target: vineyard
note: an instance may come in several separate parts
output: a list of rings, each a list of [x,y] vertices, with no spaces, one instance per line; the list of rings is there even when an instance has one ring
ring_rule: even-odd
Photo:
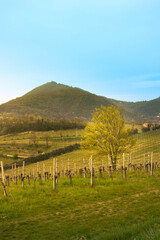
[[[102,176],[103,173],[109,176],[116,177],[121,171],[123,176],[123,170],[126,172],[141,171],[141,173],[147,173],[153,175],[153,171],[158,172],[156,171],[160,166],[160,148],[159,150],[160,142],[160,130],[142,133],[135,135],[136,140],[136,144],[133,148],[130,153],[126,153],[118,156],[117,163],[117,171],[115,172],[113,171],[110,159],[106,156],[99,157],[92,157],[92,168],[90,158],[92,155],[94,156],[94,151],[90,152],[86,150],[81,150],[81,149],[68,153],[57,156],[55,160],[55,166],[54,168],[53,157],[49,158],[50,159],[44,161],[40,160],[40,161],[35,160],[36,162],[32,164],[27,165],[27,159],[20,160],[23,161],[23,166],[18,166],[20,165],[20,161],[16,161],[12,166],[11,169],[6,171],[6,175],[12,180],[21,176],[27,176],[27,178],[38,179],[44,180],[47,178],[53,178],[53,172],[55,172],[56,178],[68,176],[68,175],[75,176],[79,173],[81,177],[84,176],[91,175],[91,171],[93,167],[93,175],[99,174]],[[53,146],[50,147],[50,151],[51,149],[55,149],[55,146],[62,147],[70,146],[70,144],[74,144],[80,141],[81,137],[74,138],[67,135],[65,142],[65,136],[64,132],[63,141],[57,137],[56,143],[52,141]],[[38,140],[39,147],[42,143],[43,138],[38,137],[42,140]],[[37,155],[37,159],[39,158]]]
[[[94,157],[94,152],[80,149],[56,156],[43,161],[38,161],[31,164],[27,164],[27,158],[10,161],[10,169],[5,168],[5,161],[1,161],[1,176],[2,186],[0,189],[1,214],[0,223],[0,233],[3,239],[64,239],[68,240],[95,239],[132,239],[130,240],[156,239],[160,239],[160,220],[159,216],[160,186],[160,130],[159,130],[134,135],[137,140],[136,144],[130,153],[123,154],[118,157],[117,170],[114,172],[109,157]],[[72,144],[80,143],[81,138],[80,134],[60,132],[66,138],[63,144],[57,145],[58,149],[63,146],[63,148]],[[50,137],[50,149],[46,148],[49,151],[56,149],[51,145],[55,142]],[[45,139],[41,143],[39,139],[38,145],[44,148],[46,144]],[[57,136],[57,142],[61,140],[61,135]],[[7,145],[11,141],[8,135]],[[16,141],[20,144],[21,139]],[[43,136],[40,134],[38,138]],[[19,134],[16,138],[20,138]]]

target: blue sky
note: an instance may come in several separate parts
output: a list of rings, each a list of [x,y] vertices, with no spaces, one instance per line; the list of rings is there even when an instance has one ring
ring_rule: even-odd
[[[90,0],[24,0],[4,1],[0,0],[0,103],[4,102],[24,94],[35,87],[50,81],[54,81],[72,86],[81,88],[100,95],[121,100],[132,101],[149,100],[160,96],[160,16],[159,12],[160,8],[160,1],[158,0]]]

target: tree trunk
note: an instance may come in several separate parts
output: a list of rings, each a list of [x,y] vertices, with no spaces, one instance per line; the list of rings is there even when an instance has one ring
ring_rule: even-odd
[[[117,167],[116,164],[117,166],[117,158],[118,157],[114,156],[115,157],[111,156],[111,160],[114,173],[115,172]]]

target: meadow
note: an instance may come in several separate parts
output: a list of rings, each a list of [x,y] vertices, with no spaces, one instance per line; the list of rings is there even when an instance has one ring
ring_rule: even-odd
[[[4,164],[7,163],[11,163],[15,161],[15,156],[19,159],[24,159],[28,157],[35,156],[36,156],[41,153],[48,152],[52,151],[56,149],[65,147],[73,144],[78,143],[81,141],[81,136],[83,132],[83,130],[76,129],[74,130],[57,131],[39,132],[33,132],[33,131],[14,134],[12,134],[4,135],[0,136],[0,154],[1,158],[4,162]]]
[[[93,166],[95,170],[92,188],[90,182],[90,172],[79,174],[79,169],[89,168],[89,159],[93,153],[80,149],[57,157],[56,171],[60,173],[56,187],[53,191],[53,183],[52,176],[53,158],[47,160],[25,166],[25,176],[30,175],[30,182],[26,177],[24,180],[24,188],[18,174],[18,168],[16,173],[18,178],[17,185],[14,178],[15,174],[15,169],[5,171],[5,174],[11,176],[12,180],[6,188],[7,192],[7,198],[3,196],[3,187],[0,187],[0,239],[34,239],[85,240],[90,239],[97,240],[143,240],[160,239],[160,170],[159,158],[160,130],[135,135],[137,142],[130,154],[125,154],[125,166],[131,163],[137,167],[134,169],[127,170],[126,179],[122,179],[122,174],[121,167],[123,164],[123,155],[119,156],[117,172],[113,172],[111,177],[108,173],[109,162],[108,157],[93,158]],[[54,142],[59,147],[58,143],[62,136],[66,140],[62,142],[70,145],[70,139],[74,139],[74,142],[80,142],[82,132],[76,132],[73,130],[66,132],[49,133],[54,134],[50,140],[50,149],[54,148]],[[28,144],[23,133],[20,140],[20,134],[13,136],[7,136],[4,142],[4,136],[1,136],[1,143],[9,145],[10,141],[15,140],[17,146],[23,142],[23,145]],[[157,162],[158,168],[153,168],[153,176],[150,176],[150,172],[145,168],[138,168],[140,164],[149,164],[151,159],[151,151],[153,154],[153,163]],[[43,146],[47,150],[45,138],[42,140],[42,133],[36,133],[39,147],[41,138]],[[70,170],[72,177],[72,185],[68,174],[62,176],[62,170],[66,172]],[[44,178],[44,166],[46,172],[50,173],[50,177]],[[41,175],[41,180],[37,175],[37,164],[39,168],[38,170]],[[19,167],[19,174],[23,172],[23,168]],[[102,166],[104,171],[100,174],[99,170]],[[33,172],[35,175],[33,179]]]
[[[35,189],[32,180],[30,186],[26,180],[23,190],[19,181],[17,186],[12,182],[7,190],[8,194],[7,198],[2,197],[3,192],[0,188],[0,233],[1,239],[47,239],[70,240],[95,239],[104,240],[108,239],[113,240],[138,240],[151,239],[158,240],[160,237],[160,182],[159,173],[158,169],[156,175],[150,177],[143,172],[143,177],[131,172],[126,181],[122,180],[121,176],[110,179],[106,173],[102,178],[97,176],[94,180],[94,186],[90,188],[90,180],[88,176],[85,180],[78,176],[73,177],[73,186],[70,185],[68,177],[59,179],[56,191],[52,191],[52,180],[47,180],[41,184],[37,179]]]

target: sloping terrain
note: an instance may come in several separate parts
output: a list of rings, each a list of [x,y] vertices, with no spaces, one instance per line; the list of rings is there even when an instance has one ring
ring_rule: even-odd
[[[160,110],[160,98],[155,99],[151,101],[135,102],[131,102],[119,101],[96,95],[78,88],[70,87],[62,84],[58,84],[55,82],[49,82],[34,89],[23,96],[10,101],[4,104],[0,105],[0,116],[22,116],[26,114],[30,114],[39,115],[46,118],[53,118],[57,119],[62,118],[66,118],[70,119],[76,117],[87,120],[90,120],[95,109],[103,105],[107,107],[111,105],[119,105],[123,109],[125,117],[129,121],[133,119],[138,122],[140,122],[143,120],[157,120]]]
[[[91,119],[91,114],[96,108],[101,106],[101,104],[105,105],[106,107],[112,104],[111,101],[106,98],[95,95],[83,90],[76,88],[69,87],[64,85],[58,84],[52,82],[41,86],[35,89],[22,97],[13,100],[1,105],[0,108],[0,113],[7,113],[20,116],[27,114],[31,114],[40,115],[47,118],[71,118],[78,117],[86,119]]]

